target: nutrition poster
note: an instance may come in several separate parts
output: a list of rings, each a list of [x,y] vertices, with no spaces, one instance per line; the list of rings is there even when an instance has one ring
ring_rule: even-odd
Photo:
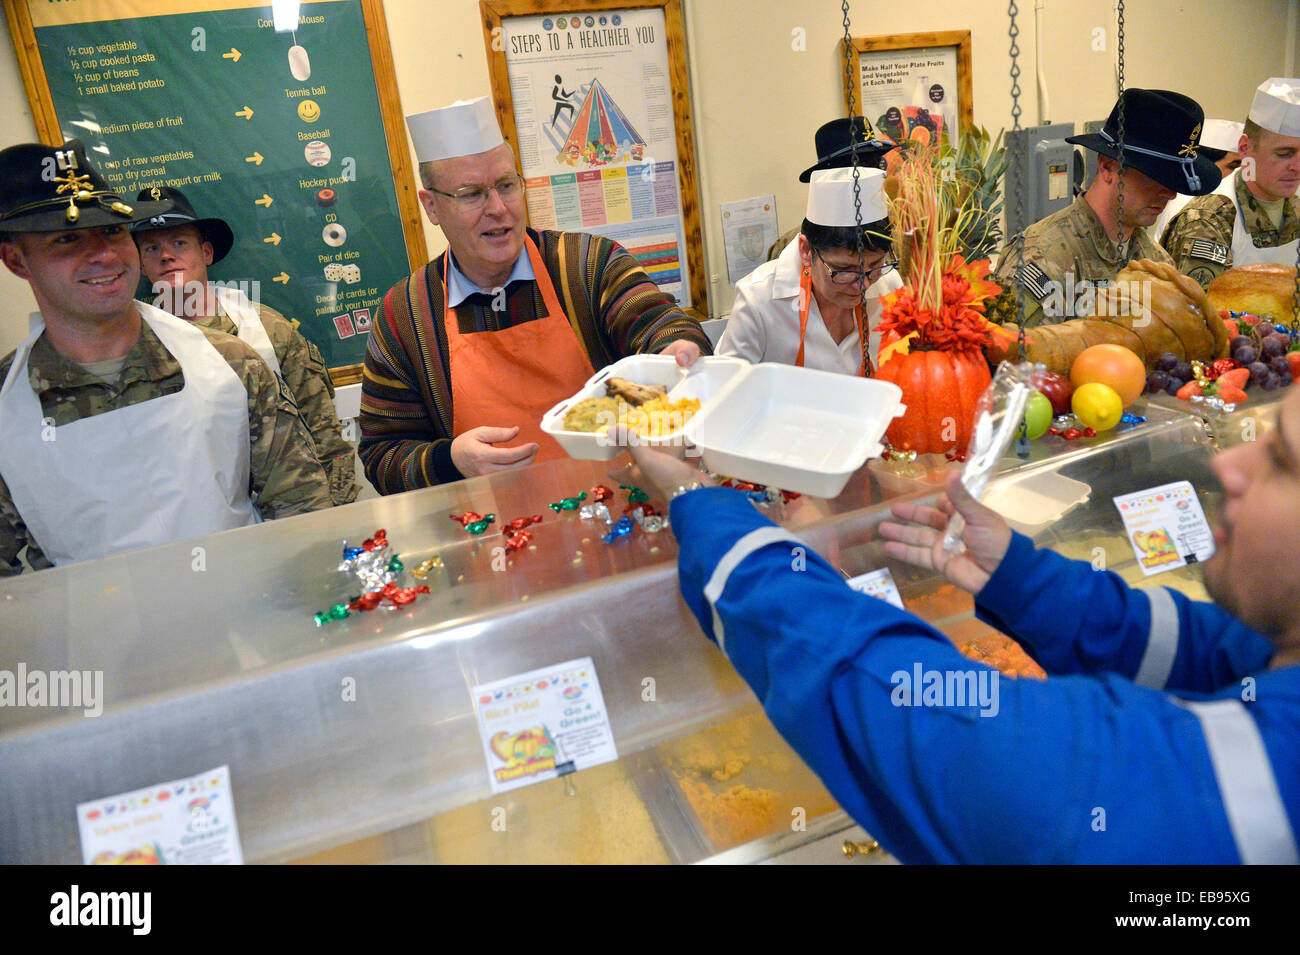
[[[503,17],[494,45],[503,53],[514,139],[526,184],[529,220],[533,228],[598,233],[617,240],[633,254],[654,281],[684,308],[703,304],[694,301],[689,243],[698,241],[698,227],[688,224],[682,189],[682,155],[674,109],[674,84],[665,8],[616,9],[576,3],[573,12]]]
[[[228,766],[222,766],[205,773],[79,804],[76,809],[84,864],[242,864],[243,860],[239,839]]]
[[[1212,534],[1194,488],[1189,482],[1183,481],[1117,497],[1113,499],[1120,512],[1130,544],[1144,575],[1148,576],[1206,560],[1213,555],[1215,549]]]
[[[492,791],[499,793],[618,759],[617,753],[597,674],[590,658],[580,658],[472,688]]]
[[[226,219],[237,240],[229,255],[209,270],[210,279],[230,282],[299,323],[303,334],[318,345],[329,367],[354,365],[363,359],[370,319],[385,292],[411,269],[362,0],[330,0],[302,3],[296,29],[276,32],[270,4],[231,0],[82,0],[60,3],[26,3],[56,120],[49,136],[82,140],[101,173],[130,202],[143,190],[166,185],[182,189],[200,215]]]
[[[899,143],[907,139],[927,143],[953,131],[961,123],[971,123],[970,31],[951,31],[946,33],[914,34],[885,37],[857,37],[853,41],[857,56],[854,84],[855,112],[864,116],[874,129],[877,138]]]

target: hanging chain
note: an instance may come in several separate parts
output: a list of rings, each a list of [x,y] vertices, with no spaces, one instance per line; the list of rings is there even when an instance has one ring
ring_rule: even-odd
[[[1010,73],[1012,106],[1011,113],[1013,131],[1019,131],[1022,112],[1019,101],[1021,91],[1019,80],[1021,73],[1018,61],[1020,51],[1018,44],[1019,30],[1016,20],[1018,9],[1015,0],[1009,0]],[[1024,150],[1018,149],[1013,152],[1012,159],[1016,164],[1018,186],[1016,197],[1016,222],[1022,226],[1015,237],[1016,259],[1019,268],[1024,267],[1024,237],[1025,227],[1024,193],[1026,171],[1023,164]],[[1018,362],[1023,363],[1027,359],[1025,321],[1024,287],[1013,274],[1012,280],[1016,295],[1018,332],[1017,336]]]
[[[1293,340],[1300,334],[1300,246],[1297,250],[1296,273],[1293,283],[1293,300],[1291,329]]]
[[[1117,0],[1117,74],[1118,96],[1118,170],[1117,191],[1117,244],[1121,253],[1121,267],[1125,266],[1130,256],[1125,245],[1124,232],[1124,183],[1123,176],[1125,169],[1124,144],[1125,140],[1124,67],[1124,0]]]
[[[864,373],[866,377],[874,377],[874,368],[869,352],[869,335],[867,311],[865,303],[866,285],[865,251],[862,235],[863,228],[860,176],[859,140],[854,122],[856,107],[852,69],[852,41],[848,0],[842,0],[843,52],[845,83],[847,94],[847,108],[850,130],[851,162],[854,200],[855,241],[859,287],[862,291],[858,307],[862,315],[860,339]]]

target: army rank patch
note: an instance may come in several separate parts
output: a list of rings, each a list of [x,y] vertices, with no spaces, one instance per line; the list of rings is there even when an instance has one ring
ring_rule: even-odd
[[[1199,266],[1186,273],[1188,277],[1199,284],[1204,289],[1208,289],[1209,284],[1217,277],[1214,271],[1210,268],[1206,266]]]
[[[1205,239],[1193,239],[1188,252],[1189,257],[1204,259],[1220,265],[1226,265],[1228,261],[1229,249],[1226,245]]]
[[[1034,263],[1024,263],[1016,270],[1016,279],[1022,287],[1036,299],[1041,302],[1048,293],[1050,281],[1043,269]]]

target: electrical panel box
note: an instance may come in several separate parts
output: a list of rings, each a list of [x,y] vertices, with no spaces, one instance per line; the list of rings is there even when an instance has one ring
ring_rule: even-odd
[[[1014,236],[1027,226],[1069,205],[1073,200],[1078,177],[1073,146],[1065,141],[1065,137],[1074,135],[1074,125],[1070,123],[1039,126],[1005,133],[1008,161],[1005,182],[1005,206],[1007,218],[1007,236]]]

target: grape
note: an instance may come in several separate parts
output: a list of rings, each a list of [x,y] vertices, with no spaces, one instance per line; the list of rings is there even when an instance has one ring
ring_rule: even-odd
[[[1147,377],[1147,384],[1146,391],[1153,393],[1163,391],[1167,386],[1170,380],[1170,376],[1167,371],[1159,369],[1150,373]]]
[[[1156,363],[1156,369],[1167,372],[1172,372],[1179,362],[1177,356],[1170,352],[1166,352],[1159,357]]]
[[[1278,356],[1272,358],[1269,362],[1269,369],[1279,375],[1288,374],[1290,369],[1290,364],[1285,356]]]
[[[1262,339],[1273,332],[1274,328],[1270,323],[1262,321],[1255,326],[1257,335]]]
[[[1275,335],[1270,335],[1263,340],[1262,347],[1262,354],[1270,358],[1284,355],[1287,346],[1287,342],[1283,337]]]
[[[1246,335],[1237,335],[1231,339],[1230,346],[1230,350],[1234,352],[1241,347],[1254,345],[1254,339]]]
[[[1263,390],[1270,391],[1275,390],[1280,386],[1281,382],[1280,376],[1275,373],[1271,372],[1262,383],[1261,386]]]
[[[1184,383],[1194,378],[1194,373],[1190,363],[1183,361],[1179,361],[1174,368],[1169,372],[1174,376],[1181,379]]]
[[[1257,350],[1252,343],[1243,346],[1235,348],[1232,354],[1233,359],[1242,365],[1248,365],[1256,361],[1258,354]]]
[[[1180,388],[1185,384],[1184,380],[1174,376],[1171,376],[1164,390],[1171,396],[1175,396]]]
[[[1262,382],[1267,376],[1270,370],[1269,366],[1265,363],[1261,361],[1255,361],[1249,365],[1251,373],[1251,380],[1258,382]]]

